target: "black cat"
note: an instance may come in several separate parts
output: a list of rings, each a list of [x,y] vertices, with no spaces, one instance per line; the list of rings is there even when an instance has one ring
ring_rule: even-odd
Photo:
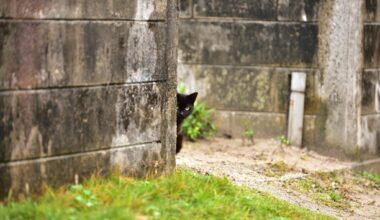
[[[185,118],[189,116],[192,113],[195,101],[198,93],[196,92],[188,95],[177,93],[177,138],[176,149],[176,153],[177,155],[180,151],[182,147],[183,135],[182,131],[181,126]]]

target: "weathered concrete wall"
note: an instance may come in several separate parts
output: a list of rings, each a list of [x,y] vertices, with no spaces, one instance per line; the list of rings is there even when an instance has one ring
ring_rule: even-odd
[[[319,40],[319,62],[322,75],[321,82],[321,101],[323,104],[323,110],[318,115],[318,120],[319,140],[327,146],[329,146],[325,149],[340,148],[349,154],[353,154],[357,151],[360,121],[360,82],[362,71],[363,58],[362,49],[363,22],[364,18],[363,9],[364,5],[364,1],[354,1],[334,0],[321,3],[319,26],[320,28]]]
[[[376,153],[380,153],[380,22],[380,0],[366,0],[366,4],[364,30],[364,69],[362,77],[362,82],[361,86],[362,90],[362,101],[361,124],[360,144],[365,149],[367,149],[371,152]]]
[[[200,97],[210,106],[216,108],[216,122],[220,133],[225,133],[240,137],[244,132],[244,127],[251,126],[255,131],[257,137],[275,137],[286,133],[286,114],[288,106],[289,86],[289,74],[293,71],[304,71],[308,73],[306,109],[306,141],[310,141],[314,138],[313,124],[320,105],[319,97],[318,40],[318,13],[319,1],[288,1],[282,0],[238,1],[221,1],[181,0],[179,43],[178,69],[179,81],[185,81],[189,90],[196,90],[200,92]]]
[[[220,133],[225,133],[240,137],[247,123],[255,130],[257,137],[275,137],[286,132],[286,122],[289,97],[289,74],[294,71],[303,71],[307,73],[304,133],[304,145],[329,154],[342,154],[355,155],[362,150],[376,152],[378,142],[378,110],[374,110],[378,101],[379,46],[380,33],[378,29],[380,4],[378,0],[360,0],[356,1],[334,0],[285,0],[231,1],[181,0],[178,66],[179,81],[184,81],[190,91],[200,91],[200,98],[210,106],[216,108],[216,120]]]
[[[99,1],[88,0],[72,1],[35,0],[27,1],[12,0],[0,1],[0,196],[6,196],[12,189],[13,195],[40,192],[43,183],[55,184],[72,183],[96,171],[107,172],[114,168],[119,168],[126,173],[139,176],[155,173],[169,172],[174,168],[176,62],[176,1],[157,0]]]

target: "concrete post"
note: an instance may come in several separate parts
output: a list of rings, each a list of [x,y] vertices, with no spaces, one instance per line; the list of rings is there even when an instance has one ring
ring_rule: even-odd
[[[320,142],[319,146],[326,146],[327,150],[335,148],[342,150],[349,154],[353,154],[358,150],[358,146],[360,125],[360,107],[361,93],[360,86],[363,63],[362,43],[363,29],[363,0],[354,1],[340,0],[326,0],[321,3],[319,18],[319,50],[318,55],[321,72],[320,80],[321,98],[321,104],[322,108],[317,119],[317,127],[316,131]]]

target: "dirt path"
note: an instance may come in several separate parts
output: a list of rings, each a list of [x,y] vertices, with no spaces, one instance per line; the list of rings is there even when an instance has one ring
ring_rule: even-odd
[[[243,146],[242,139],[230,139],[216,138],[209,141],[201,141],[194,143],[186,142],[184,148],[181,153],[177,155],[177,166],[191,168],[203,173],[207,173],[218,176],[226,176],[236,184],[243,185],[269,193],[279,198],[309,209],[327,214],[342,219],[380,219],[380,191],[379,186],[363,177],[349,171],[335,172],[339,170],[345,170],[353,165],[353,162],[344,162],[293,147],[287,146],[282,146],[278,140],[255,140],[255,144]]]

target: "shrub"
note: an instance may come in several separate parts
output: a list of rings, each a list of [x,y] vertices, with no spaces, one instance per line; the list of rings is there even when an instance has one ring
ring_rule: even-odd
[[[215,127],[211,120],[211,115],[214,110],[212,109],[207,109],[207,108],[204,103],[195,102],[193,111],[191,115],[185,119],[182,126],[184,134],[187,137],[192,141],[195,141],[196,139],[209,137],[213,135],[215,132]]]
[[[185,119],[182,125],[184,135],[189,139],[189,140],[194,141],[197,139],[204,138],[212,136],[215,132],[216,130],[215,126],[212,122],[211,118],[213,110],[215,109],[211,109],[207,108],[205,104],[197,101],[194,104],[194,106],[192,114]],[[179,90],[181,93],[185,93],[186,89],[183,83],[182,82],[179,86]]]

